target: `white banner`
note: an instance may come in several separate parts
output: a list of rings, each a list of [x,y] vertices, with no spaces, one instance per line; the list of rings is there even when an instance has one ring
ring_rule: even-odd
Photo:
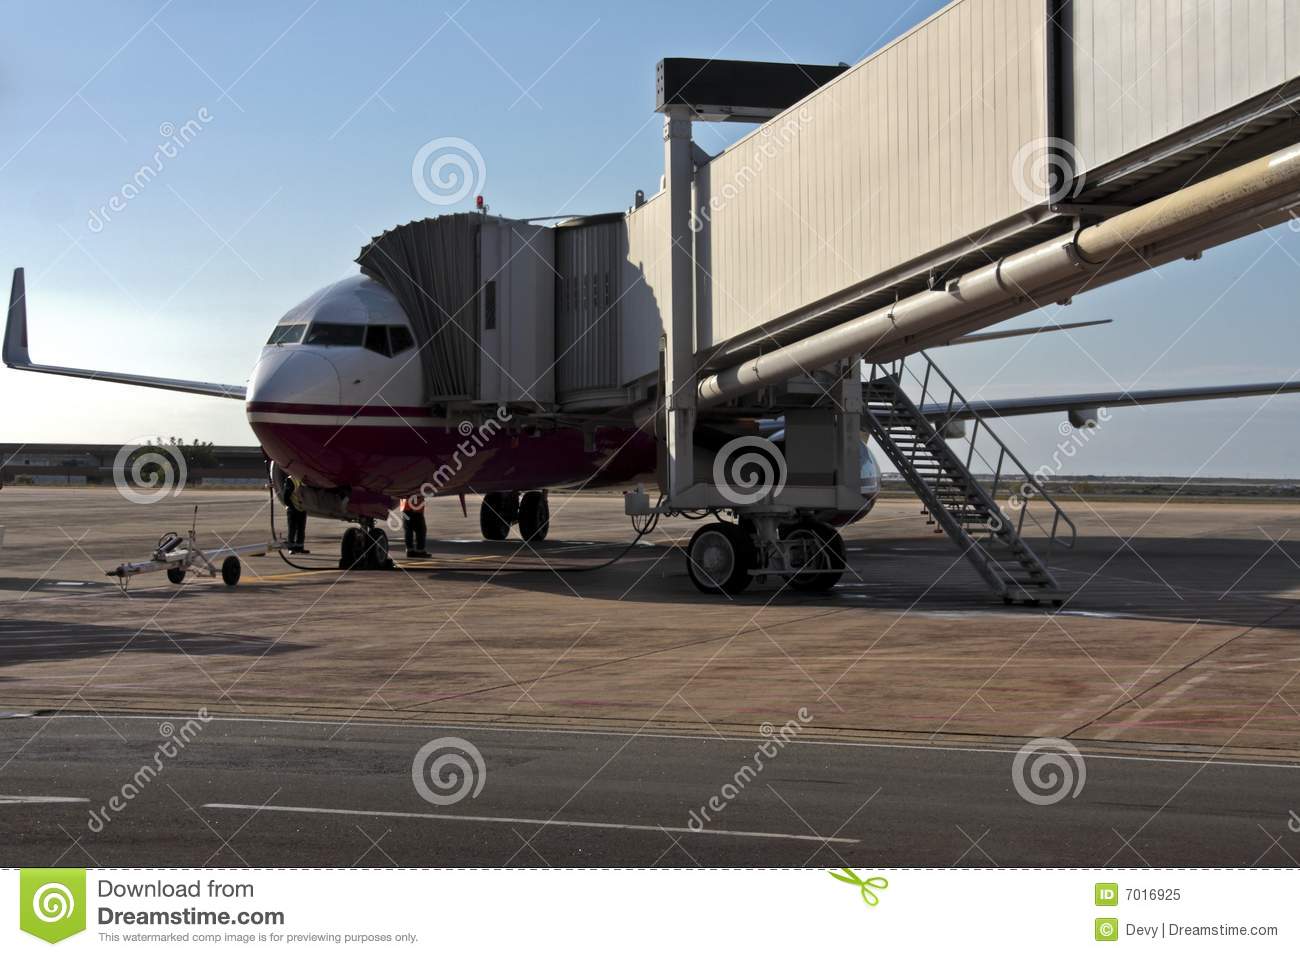
[[[5,892],[16,905],[2,939],[4,954],[48,954],[51,941],[61,953],[310,953],[351,948],[368,952],[672,954],[676,953],[839,954],[897,947],[902,952],[1095,954],[1104,943],[1190,953],[1296,953],[1300,936],[1295,905],[1300,875],[1292,871],[1194,870],[884,870],[865,868],[826,870],[194,870],[30,869],[4,872]]]

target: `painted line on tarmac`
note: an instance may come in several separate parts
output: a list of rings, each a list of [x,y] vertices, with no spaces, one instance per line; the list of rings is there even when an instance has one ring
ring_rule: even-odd
[[[225,810],[398,818],[478,823],[509,824],[568,827],[594,829],[644,831],[660,833],[701,834],[776,840],[792,840],[822,843],[857,844],[858,839],[814,835],[681,827],[601,822],[462,815],[416,812],[226,803],[208,803],[201,806],[205,809]]]
[[[740,743],[764,742],[770,738],[752,735],[687,734],[683,733],[535,727],[494,724],[457,724],[437,722],[285,718],[254,716],[214,716],[209,717],[208,722],[289,724],[364,729],[436,729],[502,733],[609,737]],[[1006,746],[994,747],[833,740],[810,738],[790,738],[788,746],[907,750],[977,754],[1017,754],[1024,749]],[[1300,761],[1291,762],[1214,759],[1210,754],[1202,758],[1117,754],[1079,749],[1085,759],[1200,765],[1210,763],[1217,767],[1263,768],[1300,771]],[[102,715],[115,720],[174,720],[185,721],[194,715],[149,714],[120,714],[102,711]],[[34,720],[77,720],[100,721],[99,715],[64,713],[49,715],[35,715]]]
[[[22,795],[0,795],[0,805],[17,804],[54,804],[77,803],[89,803],[89,798],[56,796]]]

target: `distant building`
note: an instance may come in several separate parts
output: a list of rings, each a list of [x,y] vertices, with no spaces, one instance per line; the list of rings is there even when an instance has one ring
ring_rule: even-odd
[[[112,485],[114,464],[123,446],[112,444],[0,443],[0,485]],[[209,459],[203,466],[187,465],[186,482],[193,485],[258,485],[267,479],[267,465],[261,449],[255,446],[214,446],[207,450]]]

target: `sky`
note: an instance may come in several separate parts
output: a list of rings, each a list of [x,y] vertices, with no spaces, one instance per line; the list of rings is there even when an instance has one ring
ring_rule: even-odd
[[[480,188],[494,212],[518,218],[627,208],[637,188],[655,193],[663,169],[661,119],[653,110],[655,62],[667,55],[827,63],[856,62],[943,5],[935,0],[612,3],[345,2],[341,0],[203,3],[198,0],[62,4],[0,1],[0,272],[25,265],[33,361],[243,384],[275,320],[314,290],[357,271],[352,261],[367,238],[393,225],[472,205],[432,206],[412,183],[412,160],[423,145],[441,136],[465,139],[481,154],[486,175]],[[941,350],[935,356],[968,396],[988,398],[1072,391],[1279,380],[1300,377],[1295,291],[1300,282],[1300,232],[1285,226],[1075,299],[1073,306],[1018,321],[1114,319],[1113,325],[1066,334]],[[1076,473],[1276,477],[1300,476],[1294,436],[1300,396],[1121,410],[1073,457]],[[241,403],[15,372],[0,367],[0,441],[123,442],[158,434],[253,445]],[[1003,422],[996,427],[1028,465],[1049,460],[1060,439],[1058,415]],[[697,123],[696,141],[716,153],[748,128]],[[116,211],[108,206],[144,163],[161,169]],[[190,121],[187,144],[155,162],[155,153]]]

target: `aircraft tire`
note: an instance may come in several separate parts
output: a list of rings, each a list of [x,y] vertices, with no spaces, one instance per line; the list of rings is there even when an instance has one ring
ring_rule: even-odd
[[[688,574],[696,588],[707,594],[721,594],[734,595],[744,591],[752,581],[750,571],[756,560],[754,543],[737,525],[726,522],[713,522],[703,526],[694,533],[687,547],[686,553]]]
[[[389,553],[389,540],[387,534],[382,528],[373,527],[365,531],[367,549],[363,564],[367,569],[378,570],[387,569],[391,564]]]
[[[343,570],[351,570],[361,565],[367,544],[364,530],[358,526],[352,525],[345,530],[341,542],[339,567]]]
[[[546,540],[549,532],[550,513],[546,493],[542,491],[528,491],[522,497],[519,509],[518,525],[521,538],[530,543],[538,543]]]
[[[513,513],[509,493],[493,492],[484,496],[480,509],[480,527],[483,538],[490,541],[504,541],[509,535]]]

